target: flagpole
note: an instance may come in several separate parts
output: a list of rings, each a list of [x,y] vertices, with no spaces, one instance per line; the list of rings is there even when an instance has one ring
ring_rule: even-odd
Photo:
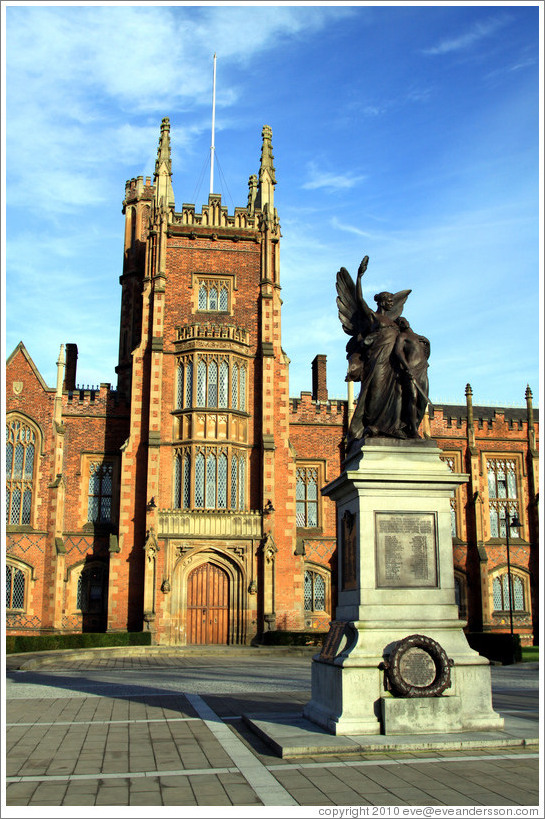
[[[212,117],[212,135],[210,153],[210,194],[213,194],[214,174],[214,163],[215,143],[214,145],[215,137],[215,116],[216,94],[216,55],[214,52],[213,63],[213,94]]]

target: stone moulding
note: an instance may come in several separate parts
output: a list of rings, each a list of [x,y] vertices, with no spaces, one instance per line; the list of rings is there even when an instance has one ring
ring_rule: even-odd
[[[260,538],[262,534],[262,514],[256,511],[242,512],[226,510],[224,511],[174,510],[163,510],[159,512],[158,536],[179,535],[194,537],[227,537]]]

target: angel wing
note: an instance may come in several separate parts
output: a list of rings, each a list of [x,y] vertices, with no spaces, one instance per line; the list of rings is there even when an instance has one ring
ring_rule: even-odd
[[[393,306],[390,310],[386,311],[386,315],[387,315],[394,320],[398,318],[401,314],[406,301],[408,296],[412,292],[410,288],[409,290],[400,291],[393,295]]]
[[[358,309],[355,284],[346,268],[341,267],[337,274],[336,282],[337,296],[336,302],[339,316],[344,332],[350,335],[355,335],[358,331]]]
[[[337,274],[336,284],[338,313],[344,332],[351,336],[366,335],[371,329],[373,313],[363,299],[359,302],[355,283],[346,268],[341,267]],[[367,266],[368,256],[360,264],[358,279],[362,276]]]

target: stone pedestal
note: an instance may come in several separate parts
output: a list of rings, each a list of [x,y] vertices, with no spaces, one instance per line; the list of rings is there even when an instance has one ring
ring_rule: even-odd
[[[450,502],[454,489],[468,479],[466,475],[452,473],[434,442],[370,439],[348,460],[341,475],[321,491],[336,501],[337,525],[339,594],[336,616],[320,654],[314,657],[312,669],[312,699],[304,709],[304,716],[334,734],[390,734],[496,730],[503,728],[503,719],[492,710],[489,662],[469,647],[455,603]],[[441,695],[428,698],[397,697],[389,688],[383,664],[399,641],[417,633],[438,642],[451,662],[451,685]]]

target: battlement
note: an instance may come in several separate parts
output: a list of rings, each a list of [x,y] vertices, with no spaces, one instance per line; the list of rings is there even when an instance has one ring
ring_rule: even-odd
[[[117,390],[113,390],[110,383],[102,383],[98,386],[90,386],[76,385],[74,389],[70,390],[63,390],[63,403],[65,407],[78,407],[83,408],[100,407],[103,409],[107,407],[117,407],[121,405],[128,407],[126,400]]]
[[[138,176],[138,177],[127,180],[125,184],[125,199],[123,204],[124,206],[128,204],[142,199],[147,200],[152,200],[154,195],[154,185],[152,184],[150,176],[146,176],[145,181],[143,176]]]
[[[310,423],[343,424],[345,419],[347,408],[347,401],[340,399],[317,400],[312,397],[312,393],[303,391],[298,398],[293,397],[289,399],[289,423]]]
[[[520,407],[499,407],[473,405],[474,429],[497,429],[505,426],[510,430],[522,430],[527,428],[527,409]],[[449,428],[456,427],[464,430],[467,425],[467,405],[453,405],[446,404],[429,407],[429,415],[431,426],[443,425]],[[533,409],[534,424],[539,424],[539,413],[538,409]]]
[[[256,230],[259,226],[258,213],[250,213],[249,208],[235,207],[234,214],[229,215],[227,206],[221,205],[221,194],[209,194],[208,205],[203,205],[200,213],[196,211],[194,204],[183,203],[181,213],[174,213],[172,219],[172,226],[191,227],[203,227],[229,228],[240,230]]]

